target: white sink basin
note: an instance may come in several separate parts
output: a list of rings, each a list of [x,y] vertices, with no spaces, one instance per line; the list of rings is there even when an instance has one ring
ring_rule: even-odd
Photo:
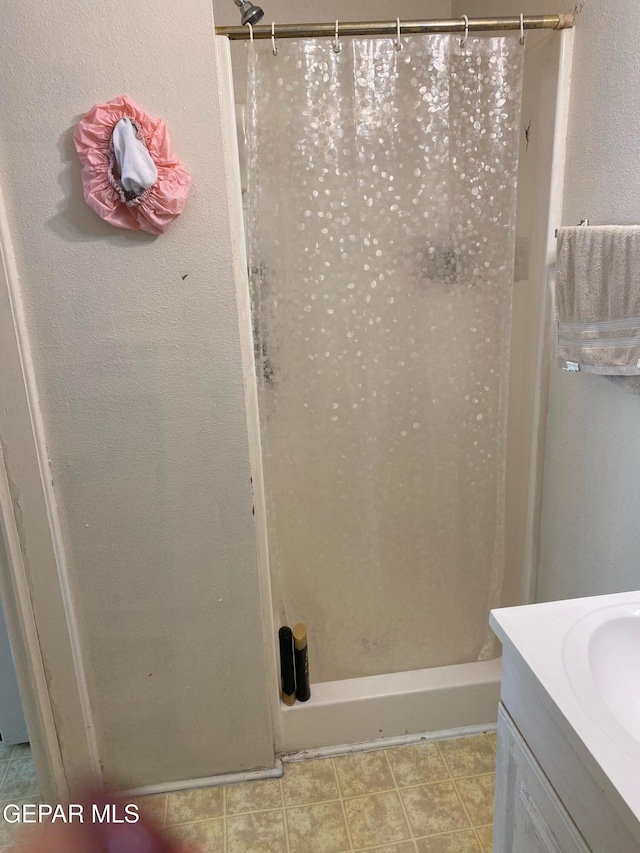
[[[633,740],[633,752],[640,746],[640,600],[598,608],[578,621],[568,632],[563,653],[565,669],[574,692],[594,721],[623,748],[630,748],[629,738]]]
[[[601,625],[594,631],[589,644],[589,654],[594,680],[608,708],[621,724],[636,740],[640,743],[640,610],[630,615],[617,616]]]

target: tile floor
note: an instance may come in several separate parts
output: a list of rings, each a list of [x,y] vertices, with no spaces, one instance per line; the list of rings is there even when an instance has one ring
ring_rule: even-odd
[[[0,742],[0,849],[1,853],[8,851],[16,832],[16,827],[8,824],[1,817],[4,806],[10,802],[15,804],[40,802],[39,793],[34,764],[28,744],[15,746],[6,746]]]
[[[491,853],[495,756],[495,734],[482,734],[470,737],[435,741],[339,757],[284,764],[284,778],[147,798],[140,801],[178,839],[201,842],[206,853],[346,853],[353,850],[381,853]]]
[[[138,802],[178,840],[199,843],[205,853],[346,853],[353,850],[374,853],[491,853],[494,773],[495,767],[495,733],[423,743],[337,757],[285,764],[283,778],[141,798]],[[37,801],[37,788],[29,748],[17,747],[3,751],[0,745],[0,803]],[[9,851],[12,830],[0,820],[0,852]]]

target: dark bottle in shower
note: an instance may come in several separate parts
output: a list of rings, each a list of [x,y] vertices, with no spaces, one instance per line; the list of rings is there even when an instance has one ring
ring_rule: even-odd
[[[296,697],[298,701],[305,702],[310,699],[310,682],[309,673],[307,632],[304,623],[297,623],[293,629],[293,634],[295,654],[296,686]]]
[[[287,626],[282,626],[279,630],[280,664],[281,664],[281,697],[283,702],[287,705],[291,706],[295,703],[296,697],[296,691],[294,661],[294,652],[293,637],[291,629]]]

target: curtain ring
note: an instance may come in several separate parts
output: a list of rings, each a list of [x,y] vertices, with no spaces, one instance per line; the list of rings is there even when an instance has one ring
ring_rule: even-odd
[[[250,35],[250,42],[253,43],[254,39],[253,25],[252,24],[248,22],[247,25],[249,29]]]
[[[460,47],[466,47],[468,37],[469,33],[469,19],[467,15],[463,15],[462,18],[465,24],[464,37],[460,41]]]
[[[342,46],[339,40],[339,20],[336,18],[335,37],[333,43],[333,49],[334,53],[338,54],[341,52]]]
[[[402,50],[403,46],[401,40],[401,26],[400,19],[398,16],[397,21],[397,38],[395,42],[395,47],[396,51]]]
[[[275,34],[275,22],[272,22],[271,34],[272,50],[273,55],[277,57],[278,49]]]
[[[520,13],[520,44],[523,45],[525,44],[524,17],[523,13]]]

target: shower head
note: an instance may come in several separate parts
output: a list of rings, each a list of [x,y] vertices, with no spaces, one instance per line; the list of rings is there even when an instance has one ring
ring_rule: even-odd
[[[264,16],[264,11],[260,7],[255,5],[248,0],[234,0],[235,4],[239,7],[242,16],[241,21],[242,25],[250,24],[253,25],[257,24]]]

